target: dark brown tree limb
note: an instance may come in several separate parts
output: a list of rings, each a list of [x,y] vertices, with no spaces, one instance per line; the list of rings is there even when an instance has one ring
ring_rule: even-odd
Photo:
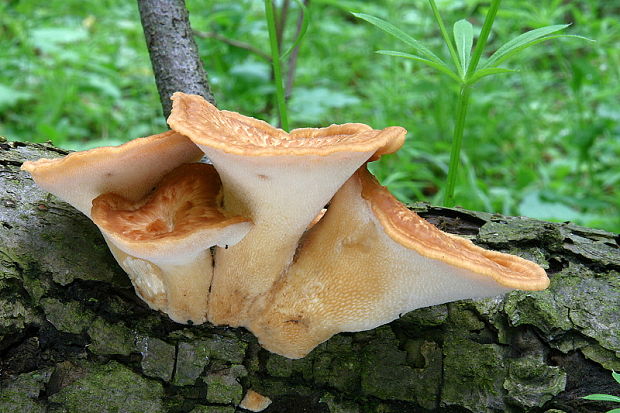
[[[152,64],[163,110],[164,115],[167,119],[171,109],[170,96],[177,91],[201,95],[211,102],[215,103],[201,59],[191,30],[188,13],[184,0],[138,0],[138,4],[144,33]]]
[[[125,412],[234,413],[243,394],[250,388],[274,400],[265,413],[349,413],[465,412],[598,413],[614,407],[579,398],[591,393],[618,394],[618,386],[611,377],[611,370],[620,371],[620,235],[573,225],[424,205],[414,208],[425,218],[447,232],[458,233],[487,248],[521,255],[546,267],[552,283],[548,290],[540,292],[517,291],[491,299],[462,301],[416,310],[389,324],[367,332],[338,334],[300,360],[289,360],[261,349],[254,337],[242,328],[179,325],[149,308],[137,297],[127,277],[114,261],[95,225],[78,211],[37,187],[19,165],[26,159],[53,158],[67,153],[48,145],[5,142],[0,137],[0,412],[59,412],[78,413]]]

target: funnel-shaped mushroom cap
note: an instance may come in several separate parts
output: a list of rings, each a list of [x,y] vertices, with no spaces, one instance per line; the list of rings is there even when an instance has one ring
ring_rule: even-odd
[[[22,169],[28,171],[39,186],[67,202],[86,215],[90,217],[91,201],[101,194],[112,192],[132,200],[141,199],[159,182],[164,175],[179,165],[199,160],[203,153],[189,139],[173,131],[169,131],[160,134],[133,140],[117,147],[102,147],[80,152],[72,153],[63,158],[28,161],[23,164]]]
[[[221,189],[221,184],[214,167],[204,164],[186,164],[175,169],[164,178],[153,193],[138,201],[132,201],[113,193],[101,195],[92,202],[92,218],[106,237],[108,243],[114,245],[114,252],[120,264],[130,275],[138,293],[150,306],[165,312],[175,321],[183,323],[190,321],[196,324],[206,321],[208,297],[213,270],[210,247],[217,245],[223,246],[236,244],[247,234],[251,227],[249,220],[242,217],[227,217],[219,209],[216,201]]]
[[[247,237],[234,247],[227,250],[218,249],[209,313],[210,321],[216,324],[243,325],[247,316],[248,305],[258,296],[269,290],[276,279],[285,272],[292,259],[301,235],[342,184],[368,159],[397,150],[403,143],[406,131],[398,126],[376,131],[364,124],[333,125],[322,129],[296,129],[289,134],[262,121],[231,112],[219,110],[199,96],[174,93],[173,108],[168,122],[173,129],[189,137],[207,154],[220,174],[224,189],[224,209],[230,213],[251,217],[254,227]]]
[[[497,295],[515,289],[537,290],[546,288],[549,282],[544,270],[534,263],[516,256],[485,250],[462,238],[442,232],[402,205],[362,167],[337,193],[324,216],[305,237],[295,262],[287,273],[268,294],[255,302],[256,316],[249,327],[264,347],[273,352],[292,358],[303,357],[316,346],[338,332],[367,330],[389,322],[414,309],[466,298],[477,298]]]

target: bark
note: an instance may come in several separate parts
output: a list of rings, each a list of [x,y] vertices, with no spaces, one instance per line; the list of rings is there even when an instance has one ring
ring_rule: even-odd
[[[147,46],[150,55],[165,119],[169,116],[171,109],[170,96],[177,91],[201,95],[215,105],[215,101],[210,89],[206,73],[203,67],[192,32],[187,11],[184,0],[138,0],[139,9]]]
[[[440,228],[466,236],[488,248],[514,253],[536,261],[547,268],[553,284],[544,292],[516,292],[492,299],[458,302],[417,310],[388,325],[371,331],[335,336],[301,360],[288,360],[261,349],[253,336],[243,329],[180,325],[149,309],[136,297],[126,276],[113,260],[95,226],[73,208],[36,187],[19,167],[25,159],[60,156],[66,152],[48,145],[0,142],[0,412],[234,412],[244,392],[251,388],[274,400],[267,412],[598,412],[612,407],[578,398],[591,393],[618,394],[620,389],[611,378],[611,369],[620,370],[620,252],[618,235],[568,224],[543,222],[530,219],[419,205],[414,208]]]

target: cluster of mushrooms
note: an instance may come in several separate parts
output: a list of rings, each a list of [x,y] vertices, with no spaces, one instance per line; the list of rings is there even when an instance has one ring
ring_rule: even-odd
[[[463,238],[440,231],[400,203],[366,170],[366,163],[401,148],[407,131],[397,126],[379,130],[357,123],[297,129],[287,133],[260,120],[218,109],[199,96],[175,92],[172,112],[167,121],[173,130],[132,141],[117,147],[102,147],[51,160],[43,159],[23,164],[39,186],[75,206],[99,227],[118,263],[130,277],[136,292],[151,308],[164,312],[175,322],[199,324],[208,321],[217,325],[242,326],[250,330],[267,350],[291,358],[300,358],[336,333],[368,330],[389,322],[414,309],[456,300],[498,295],[514,289],[535,290],[545,289],[550,282],[541,266],[517,256],[486,250]],[[206,154],[213,165],[198,162]]]

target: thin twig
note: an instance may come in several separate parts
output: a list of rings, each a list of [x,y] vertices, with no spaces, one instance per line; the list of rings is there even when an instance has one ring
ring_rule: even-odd
[[[248,43],[229,38],[214,32],[204,32],[193,30],[193,34],[197,37],[204,38],[211,38],[222,42],[231,46],[246,50],[252,53],[265,60],[269,63],[271,63],[271,56],[263,51]]]
[[[282,48],[286,23],[288,19],[288,12],[290,4],[290,0],[284,0],[281,5],[279,13],[275,13],[276,21],[276,35],[278,43],[278,47],[281,52]],[[274,4],[274,11],[277,11],[276,7]]]
[[[291,54],[288,59],[287,81],[286,82],[285,93],[286,99],[289,99],[291,95],[295,76],[300,44],[298,44],[293,50]],[[302,29],[304,17],[301,11],[297,19],[297,25],[295,37],[298,37]],[[304,5],[306,6],[306,10],[309,6],[310,0],[304,0]]]

